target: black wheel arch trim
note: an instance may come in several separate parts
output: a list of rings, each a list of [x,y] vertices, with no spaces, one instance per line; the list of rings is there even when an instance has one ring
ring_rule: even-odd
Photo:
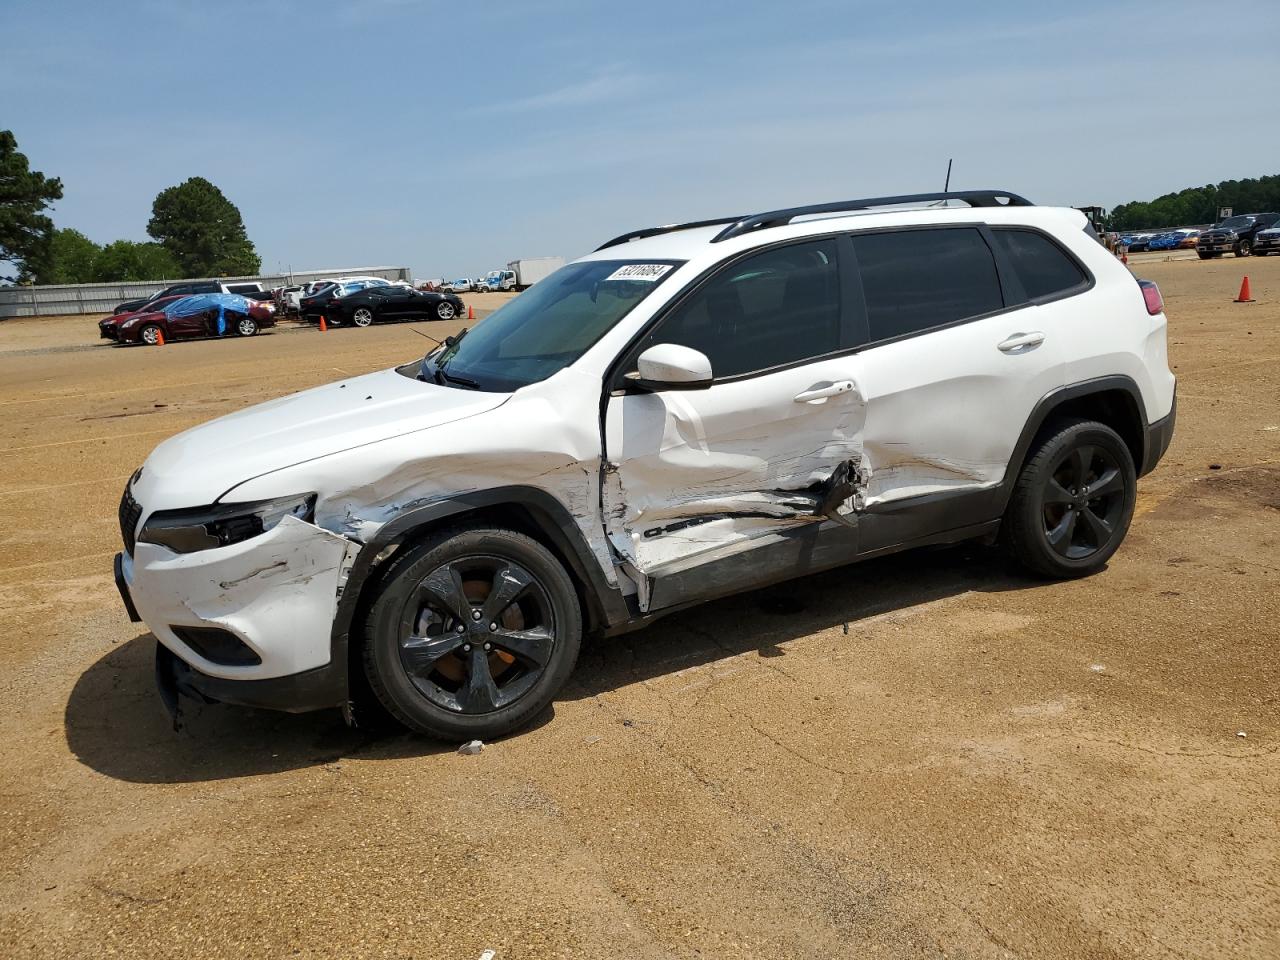
[[[346,669],[351,649],[350,634],[362,604],[368,600],[367,590],[376,574],[375,563],[385,550],[412,538],[418,532],[456,518],[488,509],[514,507],[524,511],[553,550],[567,565],[569,575],[577,581],[585,601],[584,620],[593,629],[609,630],[634,618],[634,611],[619,589],[609,583],[568,509],[550,493],[534,487],[516,485],[468,492],[404,511],[383,526],[361,549],[351,569],[339,600],[331,632],[331,664],[340,664]]]

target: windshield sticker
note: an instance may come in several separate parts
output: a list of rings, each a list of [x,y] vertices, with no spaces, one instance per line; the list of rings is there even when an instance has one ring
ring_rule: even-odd
[[[602,282],[619,281],[634,281],[653,282],[659,279],[672,269],[672,264],[632,264],[619,268]]]

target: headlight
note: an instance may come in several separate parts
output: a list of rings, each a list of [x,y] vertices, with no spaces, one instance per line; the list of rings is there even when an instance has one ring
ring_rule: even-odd
[[[138,541],[162,545],[178,553],[187,553],[234,544],[262,534],[272,529],[288,515],[307,520],[312,519],[315,500],[315,493],[257,502],[222,504],[199,508],[156,512],[147,520]]]

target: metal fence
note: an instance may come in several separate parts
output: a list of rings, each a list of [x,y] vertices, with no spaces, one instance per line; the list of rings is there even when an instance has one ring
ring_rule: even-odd
[[[165,281],[0,287],[0,318],[109,313],[122,301],[145,298],[175,283],[190,281],[184,278]],[[243,277],[193,278],[189,280],[219,280],[225,283],[260,282],[266,290],[283,285],[301,284],[325,278],[356,275],[381,277],[390,280],[411,281],[411,272],[408,267],[379,266],[319,270]]]

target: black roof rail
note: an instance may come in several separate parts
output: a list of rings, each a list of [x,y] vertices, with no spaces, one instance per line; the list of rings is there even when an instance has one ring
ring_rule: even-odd
[[[1017,194],[998,190],[970,190],[968,191],[930,193],[861,199],[790,208],[761,213],[736,220],[713,238],[713,243],[739,236],[761,229],[784,225],[801,216],[858,211],[877,207],[927,203],[939,203],[951,200],[965,201],[972,207],[1033,206],[1032,202]],[[706,221],[707,225],[718,221]]]
[[[671,232],[702,227],[738,223],[742,217],[726,217],[678,224],[673,224],[636,230],[616,237],[596,248],[596,252],[632,241]]]

